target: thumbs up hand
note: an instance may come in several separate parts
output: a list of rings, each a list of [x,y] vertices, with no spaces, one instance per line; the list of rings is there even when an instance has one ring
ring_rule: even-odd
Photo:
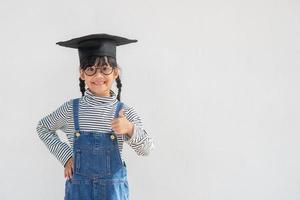
[[[112,120],[111,126],[113,130],[116,134],[126,134],[130,137],[132,136],[133,132],[133,123],[130,122],[126,119],[125,114],[125,110],[122,108],[119,113],[119,117]]]

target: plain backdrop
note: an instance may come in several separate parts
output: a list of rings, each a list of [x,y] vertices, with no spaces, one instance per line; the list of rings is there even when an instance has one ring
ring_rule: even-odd
[[[300,134],[300,91],[300,4],[298,0],[206,0],[173,0],[73,1],[43,0],[14,1],[2,0],[0,4],[0,58],[1,62],[0,109],[1,138],[0,143],[0,200],[16,200],[20,199],[43,200],[64,199],[64,169],[37,136],[36,127],[39,120],[56,109],[65,101],[82,96],[79,90],[78,53],[75,49],[59,47],[56,42],[93,33],[107,33],[137,39],[138,43],[118,47],[117,58],[122,70],[121,79],[123,84],[122,101],[134,107],[142,119],[146,130],[152,135],[155,141],[155,150],[147,157],[140,157],[126,144],[124,154],[128,168],[128,177],[131,200],[193,200],[295,200],[300,199]],[[63,141],[64,133],[57,131]]]

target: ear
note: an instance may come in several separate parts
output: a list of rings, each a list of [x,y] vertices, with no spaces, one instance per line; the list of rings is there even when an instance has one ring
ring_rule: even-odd
[[[85,80],[85,76],[84,71],[83,69],[80,69],[80,78],[83,80]]]
[[[114,74],[114,79],[115,79],[119,76],[120,72],[120,70],[118,66],[116,69],[115,67]]]

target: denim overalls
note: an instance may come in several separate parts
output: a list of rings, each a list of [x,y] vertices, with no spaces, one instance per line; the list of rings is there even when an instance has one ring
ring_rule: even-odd
[[[73,177],[65,182],[65,200],[129,200],[129,192],[127,178],[126,164],[122,162],[118,146],[117,138],[112,129],[110,132],[109,132],[81,131],[79,127],[78,112],[79,114],[79,98],[73,100],[73,113],[75,129],[73,147]],[[114,117],[116,118],[124,103],[118,102]]]

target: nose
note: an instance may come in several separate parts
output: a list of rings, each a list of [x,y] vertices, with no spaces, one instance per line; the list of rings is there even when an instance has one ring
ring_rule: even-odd
[[[95,72],[94,76],[99,76],[100,74],[101,78],[104,74],[103,75],[100,68],[96,68],[96,72]]]

